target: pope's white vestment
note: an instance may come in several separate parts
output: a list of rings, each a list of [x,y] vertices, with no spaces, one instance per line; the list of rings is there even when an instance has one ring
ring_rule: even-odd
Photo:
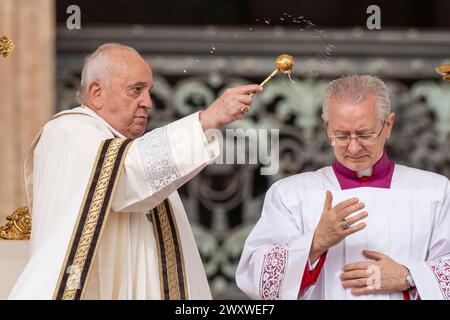
[[[450,299],[450,191],[449,180],[444,176],[395,164],[390,189],[365,187],[342,190],[335,174],[331,167],[326,167],[314,172],[303,173],[283,179],[275,183],[266,194],[263,210],[260,219],[248,237],[236,274],[236,281],[241,290],[253,299],[403,299],[402,292],[353,296],[350,289],[343,288],[339,277],[345,264],[369,260],[362,255],[362,250],[371,250],[383,253],[409,269],[414,280],[420,299]],[[333,206],[344,200],[355,197],[365,204],[364,211],[368,211],[368,217],[363,220],[368,225],[363,230],[347,237],[342,241],[328,250],[325,262],[316,283],[301,291],[300,286],[307,263],[314,232],[323,211],[326,189],[333,193]]]
[[[167,199],[172,207],[178,229],[180,250],[184,258],[180,263],[185,271],[188,299],[210,299],[211,295],[204,269],[188,220],[179,196],[176,190],[218,156],[219,146],[214,136],[206,137],[201,127],[198,112],[165,126],[154,130],[132,141],[124,159],[123,170],[118,181],[109,216],[104,227],[86,286],[84,299],[162,299],[158,249],[151,220],[148,216],[149,211]],[[125,138],[88,107],[82,106],[59,114],[45,125],[28,152],[25,164],[25,179],[28,201],[32,216],[32,229],[29,260],[8,299],[52,299],[71,238],[100,144],[108,138]]]

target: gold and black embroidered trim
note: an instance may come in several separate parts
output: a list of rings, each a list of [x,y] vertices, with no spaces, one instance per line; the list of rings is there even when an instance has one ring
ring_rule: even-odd
[[[159,254],[160,281],[161,293],[161,298],[167,300],[183,300],[188,299],[187,283],[182,248],[175,217],[168,199],[166,199],[154,209],[150,213],[151,220],[153,224],[156,241],[158,246]]]
[[[91,176],[74,229],[65,260],[62,267],[54,295],[54,299],[75,300],[81,299],[89,274],[92,261],[95,255],[104,225],[109,213],[116,185],[122,168],[126,153],[131,141],[123,139],[109,139],[104,141],[100,147]]]

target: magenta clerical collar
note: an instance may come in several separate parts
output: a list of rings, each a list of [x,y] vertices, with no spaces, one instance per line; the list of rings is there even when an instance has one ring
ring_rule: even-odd
[[[394,169],[394,162],[390,160],[384,151],[383,154],[379,161],[374,165],[371,176],[364,176],[360,178],[358,177],[357,172],[349,169],[337,161],[332,165],[332,167],[338,180],[342,190],[361,187],[390,188]]]

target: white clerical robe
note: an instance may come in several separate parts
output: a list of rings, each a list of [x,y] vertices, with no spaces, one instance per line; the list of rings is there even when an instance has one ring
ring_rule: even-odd
[[[361,261],[371,261],[362,255],[362,250],[371,250],[383,253],[409,268],[421,299],[450,299],[450,191],[449,180],[444,176],[400,165],[395,165],[390,189],[366,187],[342,190],[332,167],[326,167],[314,172],[304,173],[283,179],[275,183],[266,194],[263,210],[259,220],[246,241],[243,253],[236,272],[236,280],[240,289],[253,299],[404,299],[401,292],[386,294],[374,294],[359,296],[351,295],[351,289],[342,288],[340,277],[345,264]],[[323,210],[326,190],[330,190],[333,195],[333,206],[342,201],[357,196],[365,205],[364,211],[368,211],[368,217],[363,220],[368,225],[363,230],[347,237],[342,241],[328,250],[325,262],[316,283],[300,292],[300,286],[309,254],[314,232]]]
[[[183,255],[187,279],[188,295],[189,299],[210,299],[211,295],[204,269],[188,220],[179,196],[176,190],[218,156],[219,150],[217,139],[207,138],[202,131],[198,112],[160,128],[156,129],[132,141],[124,162],[123,171],[119,179],[109,216],[94,259],[85,295],[86,299],[161,299],[158,254],[152,223],[145,215],[167,197],[175,214]],[[9,299],[51,299],[53,295],[91,172],[101,141],[115,137],[125,138],[88,107],[82,106],[59,114],[46,124],[30,149],[25,164],[25,178],[28,199],[32,214],[32,229],[29,261],[10,294]]]

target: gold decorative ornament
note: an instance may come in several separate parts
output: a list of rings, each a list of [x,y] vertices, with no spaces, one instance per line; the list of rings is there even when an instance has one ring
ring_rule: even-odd
[[[442,74],[443,79],[447,81],[450,81],[450,64],[446,64],[439,66],[434,69],[437,71],[441,76]]]
[[[5,57],[6,57],[14,50],[15,46],[13,41],[7,37],[3,35],[4,36],[0,37],[0,54],[4,55],[2,56]]]
[[[26,240],[30,239],[31,231],[31,217],[28,206],[26,206],[17,209],[10,215],[6,218],[8,222],[6,225],[0,227],[0,239],[7,240]]]

